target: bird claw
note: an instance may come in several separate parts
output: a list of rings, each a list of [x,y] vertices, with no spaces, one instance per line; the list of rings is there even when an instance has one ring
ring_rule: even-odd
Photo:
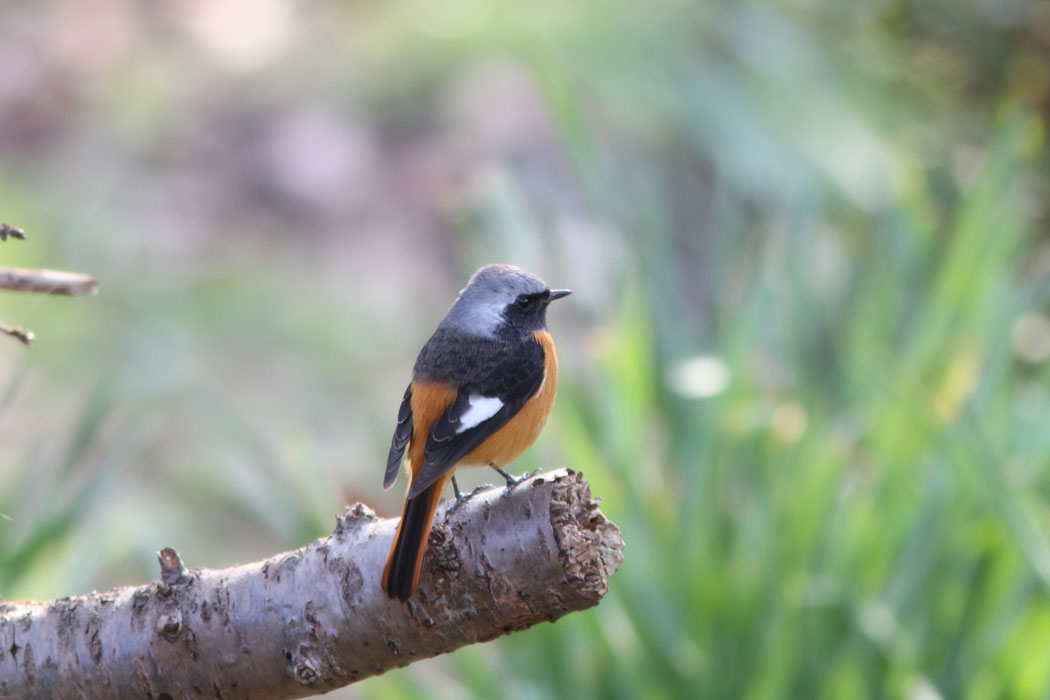
[[[471,491],[465,494],[460,490],[454,477],[451,478],[455,496],[455,500],[448,508],[448,512],[453,512],[468,501],[478,493],[492,487],[492,485],[488,484],[481,485],[475,488]]]
[[[511,475],[502,469],[493,465],[492,466],[506,481],[506,489],[510,489],[538,474],[540,470],[536,469],[517,477]]]

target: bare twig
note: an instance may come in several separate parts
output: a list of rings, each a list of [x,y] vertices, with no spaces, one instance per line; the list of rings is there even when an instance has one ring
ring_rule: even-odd
[[[23,230],[17,227],[12,226],[5,222],[1,222],[0,225],[0,241],[6,241],[9,235],[13,239],[25,240],[26,236]]]
[[[12,268],[0,268],[0,289],[75,296],[94,293],[98,290],[98,282],[94,277],[85,274],[47,270],[32,270]]]
[[[17,326],[9,326],[0,322],[0,333],[14,338],[20,341],[27,346],[31,344],[35,338],[34,333]]]
[[[78,273],[63,272],[48,270],[31,270],[11,268],[0,268],[0,289],[76,296],[96,292],[98,288],[97,280],[91,276]],[[27,346],[31,344],[35,337],[33,333],[20,327],[0,323],[0,333],[17,339]],[[25,240],[26,236],[23,230],[3,222],[0,226],[0,241],[6,241],[8,237]]]
[[[123,588],[44,603],[28,602],[0,605],[0,698],[289,698],[317,694],[472,643],[484,641],[597,604],[607,590],[608,576],[621,564],[623,543],[618,528],[604,517],[579,474],[564,472],[536,476],[507,491],[501,488],[478,492],[462,505],[439,512],[432,533],[419,589],[406,604],[389,599],[380,586],[381,573],[398,521],[379,519],[361,503],[347,509],[332,535],[268,560],[219,571],[185,570],[175,550],[161,551],[162,580],[135,588]]]

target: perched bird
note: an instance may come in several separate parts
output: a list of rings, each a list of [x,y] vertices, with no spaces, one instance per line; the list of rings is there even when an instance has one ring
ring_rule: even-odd
[[[400,524],[383,574],[382,585],[390,597],[406,601],[417,587],[436,506],[447,482],[451,479],[458,499],[461,495],[452,474],[460,465],[493,466],[512,486],[519,481],[503,470],[531,445],[542,430],[554,401],[558,378],[558,364],[554,342],[546,327],[546,311],[550,302],[570,294],[570,290],[551,290],[543,281],[517,266],[501,264],[484,266],[473,275],[418,356],[411,381],[401,404],[387,463],[384,485],[388,489],[396,480],[405,449],[411,481]]]

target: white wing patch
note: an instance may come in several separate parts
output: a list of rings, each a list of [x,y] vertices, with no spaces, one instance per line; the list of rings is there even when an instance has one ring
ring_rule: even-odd
[[[456,429],[457,434],[473,428],[492,417],[504,406],[503,402],[497,397],[487,397],[477,394],[471,394],[468,398],[471,407],[459,418],[459,425]]]

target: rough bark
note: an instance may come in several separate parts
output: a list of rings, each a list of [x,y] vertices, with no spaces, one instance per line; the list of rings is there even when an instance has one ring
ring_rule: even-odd
[[[398,521],[381,519],[361,503],[348,508],[331,536],[267,560],[218,571],[185,569],[173,549],[160,552],[161,579],[149,584],[51,601],[0,604],[0,698],[289,698],[318,694],[409,663],[492,638],[595,605],[607,591],[607,578],[622,562],[620,531],[602,515],[580,475],[570,470],[536,476],[509,490],[498,488],[478,492],[459,506],[445,504],[435,521],[419,590],[407,604],[388,599],[378,583]]]

